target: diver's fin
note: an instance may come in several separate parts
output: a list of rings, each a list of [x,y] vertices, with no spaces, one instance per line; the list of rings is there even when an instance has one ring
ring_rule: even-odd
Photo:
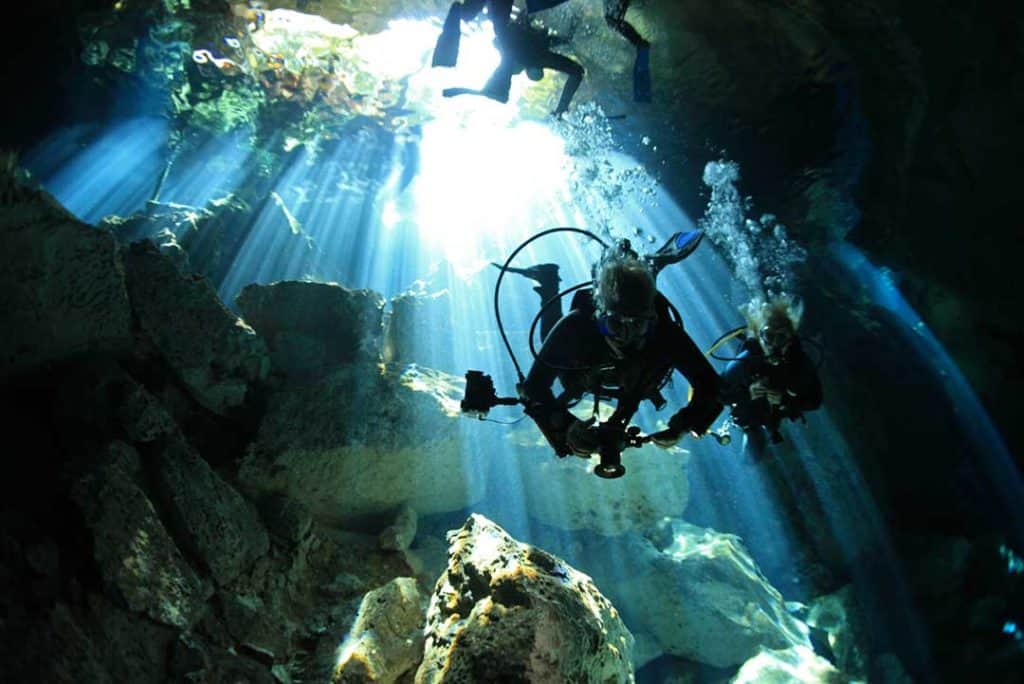
[[[499,269],[509,273],[514,273],[526,277],[535,281],[545,290],[552,289],[556,292],[561,279],[558,272],[559,266],[553,263],[545,263],[523,268],[507,267],[492,262],[492,265]]]
[[[637,47],[633,73],[634,100],[637,102],[647,103],[651,102],[652,96],[651,79],[649,59],[649,45],[642,45]]]
[[[704,231],[698,229],[689,231],[680,231],[671,236],[667,242],[656,252],[646,257],[655,275],[666,266],[683,260],[695,250],[704,236]]]
[[[442,32],[438,37],[432,57],[432,67],[453,67],[457,64],[461,34],[461,15],[458,5],[453,5],[445,21]]]

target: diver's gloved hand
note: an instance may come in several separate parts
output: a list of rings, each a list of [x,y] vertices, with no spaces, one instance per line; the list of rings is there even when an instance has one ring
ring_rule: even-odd
[[[770,406],[780,406],[783,400],[783,391],[777,388],[771,387],[764,381],[758,381],[750,384],[750,395],[752,399],[765,398]]]
[[[670,448],[676,445],[681,438],[682,434],[671,429],[667,429],[650,435],[651,441],[657,446],[664,449]]]
[[[592,418],[585,421],[577,420],[571,424],[566,433],[566,443],[571,450],[578,455],[588,456],[598,451],[601,443],[599,428],[594,424],[596,420]]]

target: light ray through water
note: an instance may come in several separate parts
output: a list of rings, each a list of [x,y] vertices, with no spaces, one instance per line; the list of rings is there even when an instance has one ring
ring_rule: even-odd
[[[389,42],[365,37],[367,61],[382,64],[378,79],[409,77],[410,93],[433,100],[416,142],[397,143],[394,134],[375,125],[356,130],[340,144],[324,144],[318,153],[297,147],[255,212],[218,291],[227,303],[247,284],[285,279],[325,279],[394,296],[416,286],[425,293],[446,289],[448,301],[422,320],[411,355],[423,357],[442,348],[449,373],[477,367],[492,374],[500,395],[513,395],[517,378],[493,323],[492,288],[498,273],[488,262],[502,262],[512,249],[539,230],[564,225],[592,228],[603,238],[630,237],[641,250],[655,249],[673,233],[697,226],[635,162],[616,153],[607,122],[597,110],[581,108],[567,125],[518,120],[516,108],[474,98],[444,100],[437,95],[444,84],[479,85],[496,62],[487,23],[463,39],[465,63],[478,70],[439,74],[425,67],[437,28],[410,33],[406,24],[395,25]],[[748,221],[735,186],[735,167],[722,165],[711,168],[712,210],[702,223],[711,238],[693,256],[659,276],[659,287],[682,312],[688,333],[705,350],[719,335],[741,323],[737,308],[752,296],[794,289],[786,270],[801,254],[772,220]],[[27,164],[67,207],[88,222],[141,209],[166,161],[167,123],[161,120],[122,121],[97,135],[85,128],[63,131],[27,157]],[[742,461],[736,444],[724,449],[706,438],[667,454],[648,448],[624,455],[626,467],[647,458],[679,458],[678,478],[690,477],[693,489],[727,493],[729,501],[716,501],[699,490],[690,494],[691,514],[739,524],[756,536],[755,557],[773,566],[773,580],[790,569],[796,541],[766,476]],[[539,525],[531,519],[523,489],[531,471],[553,456],[548,449],[515,445],[506,426],[463,421],[464,468],[486,471],[491,488],[490,507],[501,524],[530,538]],[[846,445],[826,410],[801,427],[784,429],[797,467],[807,469],[836,534],[860,524],[886,546],[886,531],[850,456],[840,447],[825,455],[847,474],[845,491],[815,473],[825,467],[822,444]],[[168,200],[201,207],[252,176],[255,162],[237,138],[211,142],[189,162],[176,166],[164,189]],[[843,247],[839,256],[869,283],[875,299],[920,334],[920,355],[934,362],[957,397],[974,397],[953,364],[896,291],[861,255]],[[555,261],[562,266],[563,287],[585,280],[597,252],[594,243],[561,234],[530,246],[517,265]],[[1019,505],[1022,487],[1005,447],[976,401],[968,404],[967,428],[989,445],[988,473],[1007,506]],[[539,302],[526,281],[509,277],[501,301],[510,340],[525,371],[530,363],[527,335]],[[686,398],[686,383],[677,380],[665,391],[670,408],[658,414],[645,407],[635,421],[653,432]],[[399,183],[402,144],[418,146],[418,169],[408,184]],[[661,484],[630,472],[629,481],[656,498]],[[599,498],[589,502],[600,521],[610,524],[615,513]],[[581,505],[577,491],[564,491],[563,509]],[[766,260],[761,249],[766,239],[781,250]],[[212,160],[226,173],[208,174],[199,165]],[[494,418],[518,417],[515,411],[494,411]],[[540,435],[528,422],[518,430]],[[580,466],[577,477],[594,478]],[[403,40],[410,54],[395,49]]]

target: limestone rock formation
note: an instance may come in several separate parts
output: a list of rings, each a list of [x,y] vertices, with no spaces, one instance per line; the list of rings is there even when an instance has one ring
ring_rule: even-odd
[[[794,684],[850,684],[855,681],[835,668],[831,663],[819,656],[809,646],[794,646],[788,649],[776,650],[762,650],[743,664],[738,673],[730,680],[730,684],[753,684],[761,682],[782,681]]]
[[[247,325],[226,309],[208,281],[200,277],[181,275],[170,260],[147,240],[130,244],[124,252],[127,286],[133,309],[141,327],[164,359],[172,367],[200,404],[214,413],[223,414],[244,405],[253,386],[267,379],[271,364],[264,341]]]
[[[245,320],[267,343],[275,369],[283,372],[291,382],[306,381],[318,378],[330,369],[342,364],[376,362],[380,352],[383,299],[379,294],[366,290],[353,290],[337,284],[286,281],[265,285],[247,285],[235,300]]]
[[[403,364],[414,363],[437,369],[450,370],[454,360],[451,344],[440,337],[447,334],[446,328],[438,328],[437,322],[451,320],[452,314],[451,294],[446,291],[427,293],[423,291],[410,291],[394,297],[390,300],[391,309],[386,320],[384,342],[384,360],[389,363]]]
[[[200,558],[218,584],[228,585],[269,549],[269,539],[254,507],[229,485],[180,436],[170,440],[157,456],[157,485],[173,520],[179,527],[192,552]]]
[[[485,483],[479,468],[465,467],[466,459],[481,457],[464,443],[456,416],[458,380],[412,368],[402,372],[383,371],[376,365],[344,365],[313,384],[274,392],[267,400],[267,410],[255,444],[241,466],[240,477],[254,491],[288,496],[302,502],[317,518],[337,522],[352,521],[364,516],[389,514],[405,503],[422,514],[457,510],[469,506],[483,495]]]
[[[809,645],[806,626],[790,615],[780,594],[765,578],[738,538],[673,520],[673,542],[660,550],[645,538],[635,535],[588,549],[586,557],[595,579],[620,609],[631,628],[654,638],[662,652],[719,667],[738,666],[763,648],[778,649]],[[615,562],[597,564],[605,556],[615,557]]]
[[[394,523],[383,531],[379,537],[379,542],[382,549],[404,551],[408,549],[416,535],[418,518],[416,510],[404,505],[398,512]]]
[[[812,628],[824,631],[835,664],[851,676],[866,677],[869,669],[866,647],[870,645],[870,631],[865,623],[863,612],[857,604],[855,587],[849,584],[838,591],[818,598],[809,607],[806,623]]]
[[[79,222],[46,193],[25,186],[14,177],[14,171],[5,160],[0,176],[0,289],[4,294],[4,303],[0,319],[0,377],[37,370],[47,365],[79,357],[126,354],[131,346],[131,311],[123,277],[124,270],[114,236]]]
[[[94,537],[94,553],[101,572],[115,593],[123,597],[131,610],[141,613],[160,623],[187,629],[199,620],[205,609],[205,602],[212,592],[210,586],[199,578],[188,564],[165,527],[152,503],[137,483],[141,469],[138,454],[127,444],[112,443],[94,473],[86,476],[75,487],[74,496]]]
[[[417,666],[422,656],[426,600],[414,579],[400,577],[364,595],[357,617],[345,641],[339,648],[338,664],[333,676],[333,681],[345,684],[368,682],[392,683]]]
[[[416,674],[417,684],[441,682],[464,683],[487,681],[528,682],[553,682],[579,681],[608,683],[633,681],[632,658],[633,638],[613,606],[597,589],[589,578],[541,549],[517,542],[498,526],[480,515],[472,515],[450,538],[448,566],[435,588],[427,614],[426,643],[423,662]]]

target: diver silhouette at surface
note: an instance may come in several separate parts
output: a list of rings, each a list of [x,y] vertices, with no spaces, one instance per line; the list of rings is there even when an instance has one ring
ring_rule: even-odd
[[[442,32],[437,40],[432,58],[432,67],[453,67],[457,65],[461,34],[461,22],[473,21],[485,7],[496,37],[499,43],[505,38],[512,13],[513,0],[465,0],[453,2],[444,22]]]
[[[744,307],[748,335],[738,356],[729,363],[722,375],[721,399],[731,407],[732,420],[744,433],[744,449],[756,461],[768,456],[768,441],[774,444],[782,442],[779,428],[783,419],[797,420],[804,412],[818,409],[822,402],[822,388],[815,366],[804,350],[796,333],[802,312],[789,298],[777,298],[769,301],[756,300]]]
[[[593,287],[576,292],[569,312],[563,316],[558,296],[558,265],[543,264],[523,269],[506,269],[537,281],[536,291],[544,303],[541,315],[542,347],[519,392],[523,405],[557,454],[587,456],[598,451],[608,431],[624,432],[642,401],[649,400],[659,409],[666,403],[659,390],[674,369],[682,374],[694,389],[691,401],[668,420],[668,429],[651,435],[652,441],[664,448],[674,445],[687,431],[701,436],[724,408],[718,399],[719,376],[679,322],[672,318],[670,303],[655,287],[655,275],[661,264],[642,259],[624,241],[607,249],[595,267]],[[596,402],[614,399],[617,406],[611,418],[597,426],[595,418],[580,421],[568,409],[585,394],[593,395]],[[689,239],[674,237],[667,246],[677,251],[660,250],[666,264],[683,259],[699,242],[699,231]],[[565,391],[556,398],[551,388],[557,378]]]
[[[634,100],[638,102],[650,102],[652,98],[649,52],[650,44],[625,18],[632,0],[603,0],[605,22],[614,30],[629,41],[636,51],[633,72]],[[527,11],[531,14],[563,4],[569,0],[527,0]]]
[[[531,80],[537,81],[544,77],[544,69],[551,69],[565,73],[568,77],[552,115],[557,117],[566,112],[584,77],[584,68],[572,59],[551,50],[557,39],[545,29],[532,25],[527,18],[519,17],[506,24],[503,34],[496,37],[496,43],[501,55],[501,61],[482,89],[455,87],[445,89],[442,94],[446,97],[465,95],[480,95],[504,103],[508,101],[512,76],[524,71]]]

